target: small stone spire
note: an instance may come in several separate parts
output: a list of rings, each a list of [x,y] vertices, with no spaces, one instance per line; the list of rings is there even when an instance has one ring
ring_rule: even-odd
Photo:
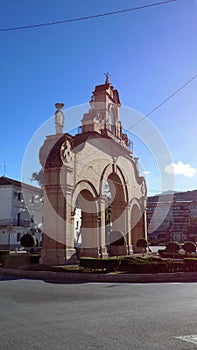
[[[64,125],[64,115],[61,109],[65,106],[64,105],[63,103],[56,103],[55,106],[57,109],[54,116],[55,127],[56,129],[56,134],[62,134],[62,132]]]
[[[94,107],[94,98],[92,94],[90,101],[89,102],[91,109],[95,108]]]

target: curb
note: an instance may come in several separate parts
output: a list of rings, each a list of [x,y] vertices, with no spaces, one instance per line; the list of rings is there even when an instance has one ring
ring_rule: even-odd
[[[41,271],[20,270],[14,269],[8,269],[0,268],[0,276],[9,276],[21,278],[26,279],[34,279],[50,281],[79,282],[79,283],[88,282],[105,282],[128,283],[143,283],[179,282],[197,282],[197,272],[183,272],[169,273],[147,274],[107,274],[97,273],[93,274],[65,272]]]

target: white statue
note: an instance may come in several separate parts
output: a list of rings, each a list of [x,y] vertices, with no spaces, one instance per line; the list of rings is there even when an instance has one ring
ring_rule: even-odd
[[[64,105],[63,103],[56,103],[55,106],[57,109],[54,116],[55,126],[56,130],[56,134],[62,134],[62,132],[64,125],[64,115],[61,109],[65,106]]]

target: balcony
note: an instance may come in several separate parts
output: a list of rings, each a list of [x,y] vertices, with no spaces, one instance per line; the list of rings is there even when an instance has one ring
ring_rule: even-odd
[[[133,153],[133,143],[128,137],[126,133],[121,132],[120,138],[119,136],[116,136],[116,126],[114,125],[112,125],[112,129],[111,130],[106,128],[100,130],[101,135],[109,137],[117,142],[127,149]],[[85,131],[83,134],[82,127],[80,125],[78,128],[78,135],[82,135],[81,136],[82,141],[85,141],[86,139],[86,135]],[[83,140],[83,136],[84,134],[84,140]]]
[[[11,226],[11,227],[15,226],[26,227],[30,227],[31,222],[29,221],[31,220],[25,220],[9,219],[0,219],[0,227],[6,227]]]

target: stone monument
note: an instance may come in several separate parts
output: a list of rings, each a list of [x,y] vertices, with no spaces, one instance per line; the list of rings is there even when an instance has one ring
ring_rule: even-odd
[[[109,81],[109,76],[107,72],[105,83],[100,85],[96,86],[90,101],[90,110],[83,115],[80,131],[73,136],[63,132],[64,120],[62,109],[64,105],[60,103],[56,104],[55,120],[56,134],[47,136],[45,141],[40,150],[40,160],[44,173],[44,228],[42,258],[42,263],[49,264],[60,264],[69,263],[75,255],[74,238],[75,233],[74,220],[77,207],[81,209],[81,237],[80,256],[105,257],[109,254],[114,255],[126,255],[132,253],[139,238],[147,238],[146,219],[146,183],[144,177],[140,176],[138,168],[138,159],[133,157],[132,149],[127,134],[123,133],[120,117],[120,109],[121,105],[118,92]],[[106,197],[106,185],[111,196]]]

